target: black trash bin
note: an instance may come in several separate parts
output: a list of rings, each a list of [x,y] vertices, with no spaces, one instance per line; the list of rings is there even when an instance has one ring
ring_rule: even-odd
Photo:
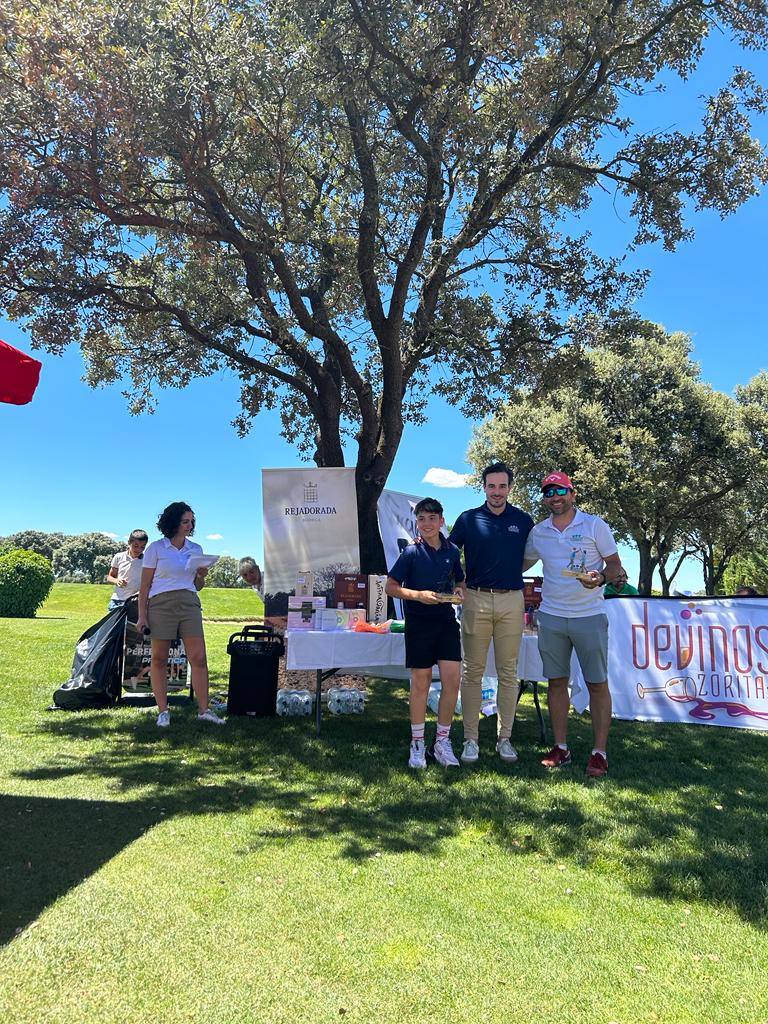
[[[279,660],[284,652],[283,638],[276,634],[273,627],[268,625],[245,626],[242,631],[231,635],[226,652],[230,655],[230,665],[227,715],[275,716],[278,684]]]

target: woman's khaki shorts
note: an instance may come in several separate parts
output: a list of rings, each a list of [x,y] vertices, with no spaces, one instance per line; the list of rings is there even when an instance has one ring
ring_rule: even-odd
[[[151,639],[162,640],[174,640],[178,635],[182,638],[204,636],[201,603],[196,591],[184,590],[176,590],[158,594],[148,599],[148,617]]]

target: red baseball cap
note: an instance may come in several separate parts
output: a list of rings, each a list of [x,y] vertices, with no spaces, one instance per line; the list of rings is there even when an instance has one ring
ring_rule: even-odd
[[[568,488],[574,490],[570,477],[565,473],[557,471],[548,474],[542,481],[541,486],[542,490],[551,485]]]

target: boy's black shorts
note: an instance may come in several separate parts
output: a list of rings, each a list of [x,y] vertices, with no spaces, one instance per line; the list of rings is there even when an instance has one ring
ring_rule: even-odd
[[[461,661],[460,626],[454,617],[439,619],[408,617],[405,623],[405,666],[411,668],[430,668],[440,661]]]

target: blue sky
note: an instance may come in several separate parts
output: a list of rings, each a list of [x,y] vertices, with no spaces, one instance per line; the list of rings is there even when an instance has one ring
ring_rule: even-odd
[[[33,402],[25,407],[0,406],[0,467],[1,473],[0,536],[28,528],[71,533],[100,530],[123,538],[133,527],[145,527],[153,535],[158,512],[171,500],[184,499],[197,511],[197,538],[209,552],[262,556],[260,469],[301,465],[293,448],[281,439],[278,414],[260,414],[249,436],[240,440],[230,424],[238,410],[238,384],[225,373],[195,382],[182,392],[162,392],[158,410],[151,416],[131,417],[118,385],[93,391],[82,382],[83,365],[78,351],[72,349],[59,358],[43,354],[41,382]],[[690,218],[697,237],[671,254],[650,246],[632,255],[632,265],[651,268],[652,278],[637,308],[646,317],[691,335],[704,380],[728,393],[767,365],[765,317],[768,222],[768,198],[764,192],[725,221],[708,212]],[[465,487],[437,487],[435,469],[463,475],[469,469],[463,458],[474,425],[453,408],[433,399],[427,425],[407,428],[388,486],[395,490],[440,496],[450,521],[464,508],[481,503],[477,492]],[[710,48],[695,79],[683,87],[673,82],[667,93],[633,102],[633,111],[646,127],[687,128],[700,111],[699,95],[713,90],[726,76],[723,69],[736,61],[754,70],[764,83],[768,78],[768,61],[764,54],[740,54],[719,38]],[[582,218],[581,229],[592,231],[594,247],[605,256],[619,254],[633,231],[627,210],[603,198]],[[0,318],[0,337],[29,352],[29,341],[19,327]],[[700,570],[693,562],[681,572],[679,587],[694,590],[701,586]],[[768,119],[763,119],[756,134],[765,141],[768,136]],[[630,570],[636,573],[637,560],[628,551],[623,554]]]

